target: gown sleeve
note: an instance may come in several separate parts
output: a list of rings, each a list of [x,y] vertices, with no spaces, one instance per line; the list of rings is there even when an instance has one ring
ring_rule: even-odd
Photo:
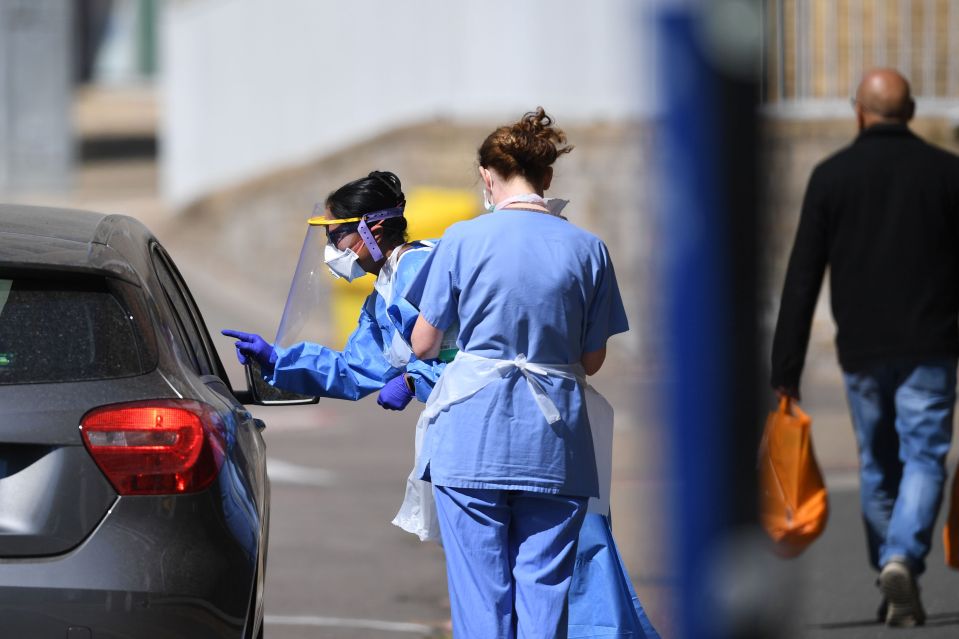
[[[436,250],[418,250],[404,256],[399,263],[394,289],[393,302],[386,311],[391,323],[408,345],[419,310],[408,298],[408,293],[420,276],[425,276],[430,261],[430,257]],[[427,400],[446,364],[438,360],[419,360],[412,354],[405,371],[413,378],[417,399],[423,403]]]
[[[386,381],[403,372],[392,367],[383,357],[384,336],[374,316],[377,295],[374,291],[366,300],[361,310],[358,325],[349,338],[343,351],[336,351],[321,345],[309,342],[300,342],[288,348],[276,348],[277,358],[273,375],[265,377],[268,382],[279,388],[300,394],[352,400],[357,400],[383,387]]]

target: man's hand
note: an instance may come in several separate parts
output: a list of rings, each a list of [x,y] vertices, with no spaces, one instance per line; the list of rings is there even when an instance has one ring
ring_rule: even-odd
[[[800,399],[800,395],[798,387],[779,386],[774,389],[778,399],[781,400],[785,398],[797,401]]]

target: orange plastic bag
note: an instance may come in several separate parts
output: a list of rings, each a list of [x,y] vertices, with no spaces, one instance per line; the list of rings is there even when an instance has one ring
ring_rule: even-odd
[[[811,418],[793,401],[783,397],[777,410],[770,412],[766,423],[759,454],[760,494],[760,519],[762,525],[774,542],[777,554],[786,557],[796,557],[824,531],[828,516],[828,496],[814,453],[811,438]]]
[[[954,475],[950,493],[950,506],[948,515],[945,526],[943,530],[943,538],[945,562],[947,566],[957,569],[959,569],[959,467]]]

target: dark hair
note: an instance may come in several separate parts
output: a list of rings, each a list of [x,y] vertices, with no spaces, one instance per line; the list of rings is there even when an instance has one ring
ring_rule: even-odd
[[[325,203],[331,214],[337,218],[357,217],[364,214],[404,205],[405,199],[400,180],[394,173],[386,171],[372,171],[368,176],[347,183],[329,194]],[[406,242],[407,221],[405,217],[395,217],[382,220],[383,244],[399,245]]]
[[[527,113],[516,123],[499,127],[486,138],[478,150],[479,165],[485,168],[493,169],[504,179],[508,179],[517,174],[522,175],[535,187],[542,187],[548,169],[560,155],[571,152],[573,146],[565,145],[566,137],[563,131],[553,126],[553,122],[542,107],[537,107],[536,111]]]

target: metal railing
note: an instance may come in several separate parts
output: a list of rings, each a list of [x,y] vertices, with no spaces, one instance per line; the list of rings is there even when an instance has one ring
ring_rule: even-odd
[[[848,97],[854,93],[864,70],[884,66],[895,67],[909,79],[923,113],[942,112],[959,115],[959,0],[763,0],[764,35],[765,41],[763,67],[763,101],[768,111],[800,115],[828,115],[840,109],[848,113]]]

